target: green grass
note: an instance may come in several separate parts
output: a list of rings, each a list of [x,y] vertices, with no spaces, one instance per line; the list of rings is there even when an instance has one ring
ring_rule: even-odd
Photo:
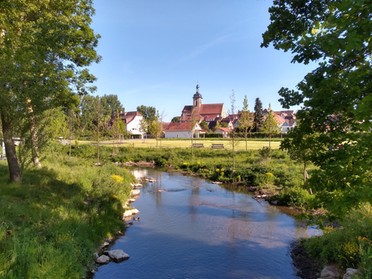
[[[167,148],[191,148],[191,139],[161,139],[157,141],[154,139],[147,139],[143,140],[137,139],[131,139],[129,140],[117,141],[113,141],[109,140],[103,141],[100,144],[107,146],[129,147],[138,148],[152,148],[156,147]],[[198,139],[193,139],[193,143],[204,143],[204,149],[211,149],[211,144],[224,144],[225,149],[230,150],[232,149],[232,143],[231,139],[224,139],[220,138],[212,139],[205,139],[202,138]],[[249,139],[247,142],[247,146],[248,150],[256,150],[261,149],[264,147],[268,147],[269,143],[268,139]],[[246,143],[244,139],[236,139],[235,144],[235,150],[240,151],[246,149]],[[278,149],[281,141],[281,139],[273,139],[271,143],[271,149]],[[95,144],[95,141],[79,141],[79,144]]]
[[[308,251],[312,256],[322,260],[325,263],[335,263],[344,269],[352,267],[353,268],[359,268],[361,272],[356,278],[365,279],[372,278],[372,207],[370,203],[365,203],[350,211],[341,223],[340,227],[336,229],[332,228],[326,228],[323,236],[311,238],[304,240],[304,244]]]
[[[43,161],[44,168],[40,170],[30,170],[25,173],[21,184],[7,183],[7,167],[3,161],[0,165],[0,278],[83,278],[93,261],[93,253],[105,238],[112,237],[115,232],[123,230],[124,226],[121,218],[123,211],[122,203],[129,195],[130,188],[129,183],[134,179],[125,170],[109,165],[101,167],[95,167],[91,164],[78,159],[59,156],[50,161]],[[124,183],[120,183],[111,176],[114,175],[124,178]]]
[[[134,144],[124,144],[114,149],[109,144],[99,147],[101,167],[93,166],[97,160],[97,146],[89,144],[80,144],[71,146],[71,157],[66,156],[70,151],[69,146],[54,145],[49,149],[47,157],[43,159],[43,168],[39,170],[26,170],[21,184],[8,183],[6,161],[0,161],[0,278],[83,278],[93,262],[92,254],[105,238],[112,237],[115,232],[123,229],[122,214],[123,210],[122,203],[129,196],[130,184],[134,178],[125,170],[116,166],[111,162],[144,161],[154,161],[156,165],[199,175],[205,178],[234,184],[239,190],[251,186],[256,186],[260,189],[272,189],[281,191],[283,199],[290,205],[303,207],[316,206],[316,196],[307,191],[302,178],[302,165],[290,159],[287,153],[276,149],[270,151],[265,148],[258,148],[263,141],[252,141],[255,147],[250,150],[239,149],[233,154],[229,148],[221,150],[212,150],[208,145],[212,143],[222,143],[217,140],[200,140],[206,147],[198,149],[190,148],[191,141],[179,140],[169,140],[169,147],[165,147],[162,141],[162,147],[136,148],[136,144],[142,145],[142,140],[133,140]],[[352,212],[344,221],[342,230],[335,230],[325,236],[311,240],[305,245],[313,255],[320,256],[326,262],[334,261],[342,265],[359,266],[367,277],[371,274],[371,205],[367,204]],[[155,144],[155,141],[145,140],[150,144]],[[222,141],[227,147],[230,141]]]

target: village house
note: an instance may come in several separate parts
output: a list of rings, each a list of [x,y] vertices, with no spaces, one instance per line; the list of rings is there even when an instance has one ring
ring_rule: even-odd
[[[195,93],[193,96],[193,105],[185,105],[179,118],[179,122],[174,122],[165,127],[164,132],[166,138],[189,138],[192,136],[199,136],[207,132],[200,127],[208,127],[209,130],[213,130],[215,134],[220,134],[226,139],[234,128],[239,128],[240,122],[239,123],[240,113],[227,115],[224,109],[224,103],[207,104],[203,104],[203,98],[199,91],[199,85],[197,84]],[[277,123],[281,133],[286,133],[296,125],[296,118],[293,110],[284,110],[282,111],[273,111],[275,120]],[[263,114],[265,119],[270,109],[264,109]],[[251,118],[253,119],[254,115],[251,111]],[[198,127],[194,125],[198,123]]]
[[[143,116],[139,112],[135,111],[131,111],[131,112],[120,113],[120,119],[126,124],[126,128],[127,132],[131,135],[132,138],[138,138],[143,139],[145,134],[145,133],[142,129]]]
[[[218,135],[222,135],[222,138],[228,138],[230,133],[232,130],[231,128],[227,127],[219,127],[215,129],[214,133]]]
[[[281,133],[288,133],[289,130],[293,129],[296,125],[296,119],[295,112],[292,110],[285,110],[281,111],[273,111],[274,115],[274,119],[275,119],[277,123]],[[264,117],[265,119],[267,115],[269,111],[270,110],[266,109],[263,112]]]
[[[190,121],[186,121],[188,122],[171,122],[164,131],[164,134],[165,138],[199,138],[201,133],[202,129],[198,123],[194,123]]]

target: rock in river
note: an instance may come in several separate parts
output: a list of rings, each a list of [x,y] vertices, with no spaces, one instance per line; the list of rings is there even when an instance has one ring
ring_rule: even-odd
[[[105,255],[102,255],[100,256],[95,260],[97,264],[108,264],[106,263],[110,262],[110,258],[109,257]]]
[[[123,250],[118,249],[116,250],[107,251],[108,256],[114,261],[116,262],[120,262],[129,259],[130,256],[123,251]]]

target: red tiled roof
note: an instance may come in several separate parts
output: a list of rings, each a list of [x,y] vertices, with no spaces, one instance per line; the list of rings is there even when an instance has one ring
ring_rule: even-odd
[[[131,122],[136,116],[141,116],[141,114],[140,113],[136,111],[131,111],[133,112],[126,112],[124,116],[122,118],[125,122],[127,124]]]
[[[223,105],[222,103],[220,104],[202,104],[200,108],[199,113],[202,115],[210,114],[217,115],[221,115],[223,111]]]
[[[282,124],[286,122],[284,118],[279,115],[275,113],[273,115],[275,120],[278,124]]]
[[[192,129],[192,122],[170,122],[168,126],[165,131],[191,131]]]

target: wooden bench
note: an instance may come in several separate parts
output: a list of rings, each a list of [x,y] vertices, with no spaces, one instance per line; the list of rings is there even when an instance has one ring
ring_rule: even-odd
[[[211,148],[214,149],[224,149],[224,145],[222,144],[212,144]]]
[[[193,143],[192,146],[194,148],[203,148],[204,146],[204,144],[202,143]]]

